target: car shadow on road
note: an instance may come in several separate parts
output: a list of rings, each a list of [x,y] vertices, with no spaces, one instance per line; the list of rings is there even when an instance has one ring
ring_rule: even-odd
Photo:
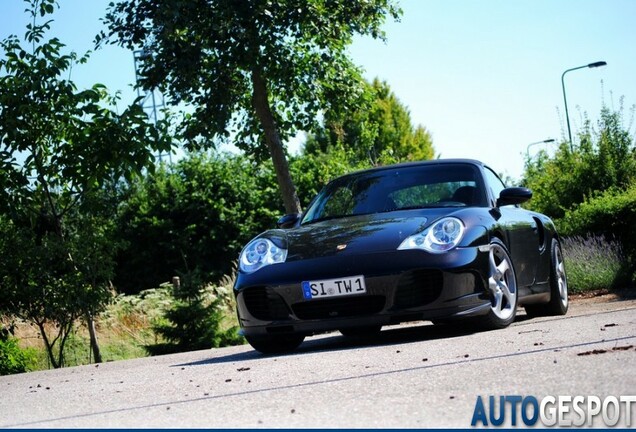
[[[198,361],[174,365],[176,367],[196,366],[214,364],[255,360],[276,357],[283,357],[320,352],[347,350],[381,346],[402,345],[426,340],[445,339],[466,336],[479,331],[474,326],[459,322],[455,324],[439,325],[422,324],[403,327],[390,327],[371,337],[346,337],[336,332],[316,338],[307,338],[300,347],[290,353],[273,355],[265,355],[253,350],[210,358]]]

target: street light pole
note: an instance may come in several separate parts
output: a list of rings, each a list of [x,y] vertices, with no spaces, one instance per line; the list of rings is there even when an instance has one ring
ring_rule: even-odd
[[[533,145],[543,144],[554,143],[555,141],[555,139],[550,138],[544,140],[531,143],[527,145],[527,149],[526,154],[527,159],[530,159],[529,151],[530,147],[535,146]]]
[[[566,121],[568,129],[568,135],[570,147],[570,151],[573,151],[573,147],[571,133],[569,118],[564,80],[565,74],[572,71],[585,68],[591,68],[600,67],[608,64],[604,61],[596,62],[581,66],[565,70],[562,75],[561,78],[563,95],[565,108],[566,117]]]

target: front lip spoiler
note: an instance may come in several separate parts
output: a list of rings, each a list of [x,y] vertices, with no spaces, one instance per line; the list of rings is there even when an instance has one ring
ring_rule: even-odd
[[[286,321],[277,323],[273,322],[268,325],[242,327],[239,331],[239,335],[262,336],[274,334],[302,334],[308,336],[335,331],[345,328],[362,327],[379,325],[384,326],[395,325],[406,322],[444,320],[449,321],[460,320],[464,318],[487,314],[492,304],[485,299],[482,304],[465,309],[455,308],[454,312],[447,309],[440,309],[420,311],[406,311],[398,313],[339,318],[324,320]]]

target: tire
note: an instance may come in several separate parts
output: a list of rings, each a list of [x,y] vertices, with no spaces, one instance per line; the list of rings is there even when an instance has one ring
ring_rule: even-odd
[[[491,307],[486,315],[480,316],[475,318],[475,323],[480,327],[487,330],[491,330],[504,328],[510,325],[515,319],[518,301],[517,280],[512,261],[506,247],[498,238],[491,240],[489,256],[489,267],[488,288],[491,298]]]
[[[376,326],[354,327],[341,329],[339,330],[342,335],[346,337],[355,338],[362,338],[371,337],[376,335],[381,332],[382,326],[378,325]]]
[[[550,270],[550,278],[549,282],[550,288],[550,302],[542,304],[529,305],[525,306],[526,313],[530,316],[551,316],[566,315],[569,306],[568,297],[568,290],[567,277],[565,271],[563,255],[560,244],[557,239],[553,239],[551,245]]]
[[[278,354],[290,352],[296,349],[303,342],[305,337],[302,335],[291,334],[289,335],[272,335],[255,337],[246,335],[245,337],[248,342],[255,350],[265,354]]]

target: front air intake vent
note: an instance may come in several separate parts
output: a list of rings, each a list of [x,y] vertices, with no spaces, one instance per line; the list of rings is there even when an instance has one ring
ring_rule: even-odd
[[[437,299],[442,292],[443,284],[443,273],[438,270],[419,269],[407,272],[400,277],[397,290],[395,295],[394,304],[395,309],[405,309],[422,306],[431,303]]]
[[[254,287],[245,289],[242,293],[244,302],[250,314],[260,320],[266,321],[283,320],[289,318],[289,310],[282,297],[271,289],[266,287]]]

